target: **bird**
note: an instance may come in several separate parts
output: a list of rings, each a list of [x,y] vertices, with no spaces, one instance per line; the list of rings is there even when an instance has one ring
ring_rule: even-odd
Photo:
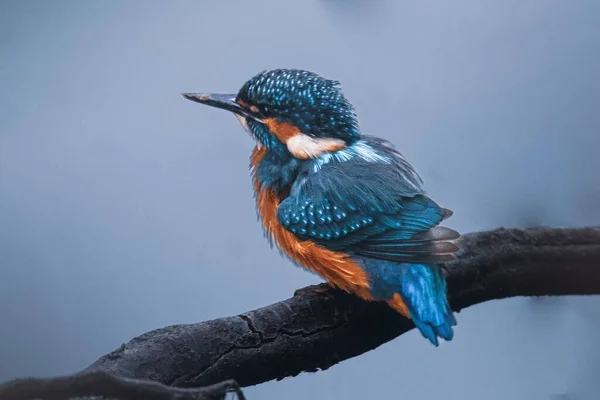
[[[236,94],[183,92],[186,99],[233,113],[243,128],[257,142],[250,157],[250,169],[258,217],[267,240],[294,264],[316,274],[325,280],[325,290],[337,288],[368,301],[386,302],[392,309],[413,321],[424,338],[438,348],[440,339],[452,341],[457,322],[448,302],[444,263],[453,259],[459,249],[455,242],[461,235],[456,231],[440,224],[454,213],[437,204],[425,192],[422,179],[413,167],[391,142],[381,137],[362,133],[354,107],[342,91],[340,82],[307,70],[282,68],[262,71],[245,82]]]

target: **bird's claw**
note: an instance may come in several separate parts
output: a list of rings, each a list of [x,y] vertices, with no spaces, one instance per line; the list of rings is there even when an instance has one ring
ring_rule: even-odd
[[[320,283],[322,284],[308,286],[297,290],[294,292],[294,296],[298,296],[308,294],[314,294],[321,295],[333,289],[328,283]]]

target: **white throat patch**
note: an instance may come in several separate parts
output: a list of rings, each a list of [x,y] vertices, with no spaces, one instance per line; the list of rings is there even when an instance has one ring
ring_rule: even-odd
[[[238,114],[234,114],[242,126],[244,130],[248,133],[250,133],[250,130],[247,121],[246,117],[242,116]]]
[[[314,138],[304,134],[300,133],[288,139],[286,143],[288,149],[295,157],[303,159],[316,158],[327,152],[340,150],[346,147],[345,141],[338,139],[326,138]]]

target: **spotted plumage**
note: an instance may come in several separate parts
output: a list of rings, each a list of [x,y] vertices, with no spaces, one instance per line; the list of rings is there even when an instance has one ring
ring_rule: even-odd
[[[385,301],[398,312],[412,319],[422,334],[437,346],[439,337],[451,341],[456,321],[446,299],[446,283],[440,265],[452,259],[457,248],[453,241],[460,236],[455,230],[440,226],[441,222],[452,215],[451,211],[440,206],[425,194],[420,177],[404,157],[388,141],[361,133],[353,107],[340,90],[339,82],[327,79],[308,71],[280,69],[260,73],[245,83],[237,94],[227,95],[184,94],[185,98],[234,112],[243,126],[257,141],[250,165],[254,183],[257,209],[267,238],[295,263],[321,276],[331,284],[370,301]]]
[[[339,82],[322,78],[314,73],[301,70],[273,70],[263,72],[248,80],[241,88],[237,96],[239,101],[256,106],[266,118],[275,118],[280,122],[288,123],[298,128],[302,133],[312,136],[323,138],[336,138],[350,142],[360,137],[356,115],[352,106],[339,89]]]

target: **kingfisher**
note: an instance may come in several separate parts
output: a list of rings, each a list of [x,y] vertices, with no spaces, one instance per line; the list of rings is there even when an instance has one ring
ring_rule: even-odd
[[[458,248],[455,242],[460,233],[439,224],[452,215],[452,211],[439,205],[426,195],[421,178],[412,166],[390,142],[380,137],[362,134],[355,110],[342,92],[340,82],[323,77],[313,72],[299,69],[275,69],[261,72],[245,82],[236,94],[182,93],[185,99],[232,112],[256,143],[250,158],[250,169],[253,182],[257,212],[267,239],[295,264],[317,274],[327,282],[326,288],[338,288],[368,301],[385,302],[401,315],[412,320],[422,335],[437,347],[441,338],[451,342],[456,321],[447,299],[447,287],[442,268],[444,263],[453,259]]]

